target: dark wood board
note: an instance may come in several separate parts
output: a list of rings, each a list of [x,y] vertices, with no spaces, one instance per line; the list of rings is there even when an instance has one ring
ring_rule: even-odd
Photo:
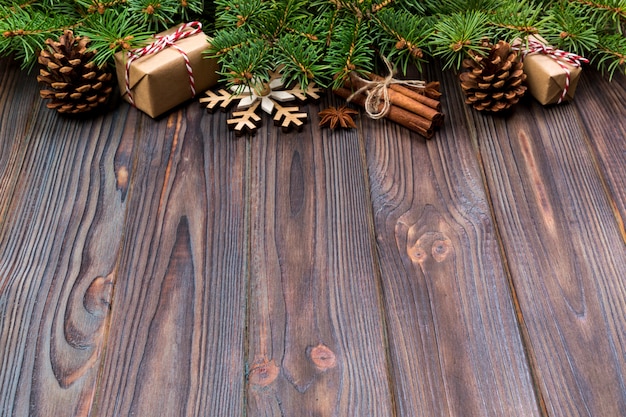
[[[27,148],[26,144],[32,137],[33,122],[41,110],[39,94],[35,81],[24,72],[19,70],[18,63],[9,59],[0,59],[0,197],[0,230],[7,217],[15,186],[20,177],[14,173],[20,173],[20,165],[24,160],[24,154]]]
[[[124,136],[132,138],[133,167],[130,177],[128,212],[112,307],[110,331],[94,415],[112,415],[173,416],[242,415],[244,402],[244,349],[246,306],[246,142],[231,140],[224,119],[207,116],[196,102],[155,121],[124,104],[137,123],[124,130]]]
[[[601,416],[626,415],[626,393],[624,381],[626,359],[623,354],[626,349],[626,289],[623,284],[626,273],[626,252],[619,227],[589,145],[590,139],[582,126],[576,106],[569,104],[544,108],[529,97],[514,113],[506,117],[495,117],[469,112],[469,121],[475,128],[474,135],[480,149],[493,208],[518,302],[529,355],[534,367],[547,415],[552,417]],[[580,93],[584,96],[589,86],[582,85]]]
[[[121,189],[124,185],[115,168],[116,153],[122,145],[120,131],[126,120],[125,113],[116,113],[83,120],[61,117],[46,108],[39,98],[36,83],[24,75],[16,76],[17,68],[4,68],[2,95],[14,105],[23,106],[22,111],[4,112],[1,141],[11,146],[0,179],[3,189],[0,229],[0,409],[3,415],[30,416],[79,416],[88,414],[94,396],[102,351],[105,343],[112,283],[124,224],[125,204]]]
[[[263,128],[251,141],[251,267],[249,333],[248,416],[394,416],[394,403],[389,384],[384,326],[378,275],[375,266],[369,218],[365,168],[358,135],[355,131],[330,133],[319,128],[318,107],[312,104],[308,109],[311,122],[300,132],[283,133],[273,126]],[[321,104],[322,108],[335,102],[328,96]]]
[[[626,228],[624,224],[626,218],[626,75],[617,72],[610,81],[607,75],[603,75],[597,71],[585,68],[580,80],[574,102],[583,124],[586,128],[589,145],[593,150],[600,171],[605,181],[609,198],[615,210],[615,215],[619,225],[623,238],[626,244]]]
[[[124,104],[100,116],[77,119],[58,116],[41,102],[34,75],[21,71],[16,63],[2,58],[0,70],[0,414],[20,416],[196,415],[345,416],[626,416],[626,318],[626,247],[624,243],[624,117],[625,77],[619,74],[612,83],[586,67],[574,103],[544,108],[527,98],[513,113],[503,116],[483,115],[464,105],[454,74],[432,69],[443,84],[446,126],[429,142],[392,123],[358,118],[359,130],[318,130],[318,109],[343,103],[331,96],[307,107],[311,119],[302,132],[283,133],[264,116],[265,126],[252,138],[236,138],[227,128],[225,114],[208,115],[197,103],[188,103],[155,121]]]
[[[449,72],[442,79],[442,109],[446,118],[445,126],[430,141],[391,123],[365,120],[362,131],[365,139],[378,251],[380,259],[394,381],[399,407],[398,416],[531,416],[540,414],[529,366],[519,330],[513,301],[477,156],[464,115],[465,109],[457,79]]]

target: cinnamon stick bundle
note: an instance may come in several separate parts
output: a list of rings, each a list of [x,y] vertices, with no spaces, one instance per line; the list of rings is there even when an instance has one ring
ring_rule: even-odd
[[[399,84],[390,84],[389,88],[413,99],[418,102],[438,111],[441,111],[441,102],[422,93],[403,85]],[[384,78],[375,74],[368,74],[369,78],[375,81],[384,81]],[[438,86],[438,83],[435,84]]]
[[[432,138],[435,128],[443,125],[444,117],[440,110],[441,106],[440,102],[432,97],[428,97],[408,87],[395,83],[388,84],[389,109],[385,117],[427,138]],[[353,95],[353,90],[358,90],[368,85],[367,81],[357,76],[351,76],[349,80],[344,83],[344,87],[334,90],[336,94],[346,99]],[[366,90],[365,92],[354,95],[351,101],[363,107],[370,92]],[[384,78],[371,73],[369,79],[376,82],[384,82]],[[385,104],[381,103],[379,109],[383,108]]]
[[[432,138],[434,134],[433,124],[432,121],[402,108],[392,104],[389,109],[386,118],[395,122],[423,136],[428,139]],[[335,94],[345,99],[349,98],[352,94],[352,91],[346,88],[340,88],[333,90]],[[350,101],[364,108],[366,97],[364,94],[360,93],[352,98]]]
[[[389,97],[392,104],[400,107],[424,118],[432,122],[435,126],[443,126],[444,116],[434,107],[440,106],[439,102],[431,103],[433,100],[426,97],[417,92],[397,84],[389,84]],[[366,85],[365,81],[356,77],[351,77],[351,86],[358,90]],[[372,74],[372,81],[384,81],[383,77],[377,76]],[[416,96],[420,96],[420,100],[428,102],[434,106],[432,107],[414,98]]]

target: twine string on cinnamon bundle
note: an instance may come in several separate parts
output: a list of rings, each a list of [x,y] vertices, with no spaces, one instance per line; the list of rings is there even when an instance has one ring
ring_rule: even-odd
[[[389,60],[383,58],[388,70],[388,75],[384,77],[373,74],[367,74],[368,79],[363,78],[354,72],[350,76],[344,83],[343,87],[335,89],[334,92],[348,101],[359,105],[364,108],[368,116],[373,119],[387,118],[418,133],[427,138],[431,138],[436,127],[443,125],[443,115],[440,111],[441,105],[438,99],[440,94],[433,95],[438,98],[428,97],[423,93],[428,89],[439,89],[439,83],[428,83],[418,80],[400,80],[394,78],[395,73]]]
[[[351,96],[347,98],[348,103],[356,96],[365,92],[367,96],[365,102],[364,108],[368,116],[373,119],[379,119],[385,117],[389,111],[391,104],[389,88],[392,84],[401,84],[418,88],[425,88],[426,82],[419,80],[399,80],[394,78],[396,71],[392,66],[391,62],[386,58],[382,57],[383,61],[387,67],[388,71],[388,75],[384,78],[378,77],[372,80],[368,80],[361,77],[355,72],[351,73],[352,82],[361,86]]]

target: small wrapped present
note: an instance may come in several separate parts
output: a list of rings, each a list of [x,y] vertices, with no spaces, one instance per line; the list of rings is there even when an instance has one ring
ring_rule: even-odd
[[[153,118],[194,97],[196,93],[204,91],[217,83],[219,76],[216,72],[218,68],[217,60],[204,58],[203,53],[207,48],[210,38],[203,33],[199,22],[190,22],[156,35],[154,42],[144,47],[126,52],[119,52],[115,55],[116,69],[120,90],[124,99]]]
[[[528,86],[528,90],[534,98],[544,105],[559,103],[573,100],[575,92],[581,71],[581,65],[588,62],[588,60],[575,54],[556,49],[547,45],[546,41],[538,36],[529,36],[527,47],[520,41],[519,43],[524,66],[524,71],[527,75],[526,82]]]

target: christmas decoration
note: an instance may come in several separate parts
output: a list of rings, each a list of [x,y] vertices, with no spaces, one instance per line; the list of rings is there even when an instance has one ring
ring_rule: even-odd
[[[583,63],[588,63],[588,60],[575,54],[556,49],[547,45],[545,40],[537,36],[530,36],[527,46],[518,41],[524,65],[524,71],[527,76],[526,80],[529,92],[543,105],[554,104],[573,100]]]
[[[359,112],[346,106],[342,106],[338,108],[331,106],[319,112],[320,119],[319,125],[323,127],[328,126],[332,131],[338,126],[344,128],[356,128],[356,124],[352,116],[357,114]]]
[[[626,44],[623,34],[626,27],[626,11],[622,0],[609,0],[600,4],[590,0],[522,1],[506,0],[502,1],[490,0],[437,2],[433,0],[379,1],[356,0],[300,1],[280,0],[258,3],[253,0],[244,0],[236,2],[218,2],[216,26],[219,30],[213,43],[212,53],[224,66],[226,80],[233,84],[250,82],[278,65],[285,65],[285,80],[297,80],[304,85],[310,81],[337,89],[343,88],[354,72],[361,78],[376,70],[377,57],[394,60],[404,75],[409,64],[422,65],[431,56],[441,57],[445,69],[462,69],[464,63],[485,59],[483,66],[493,58],[492,45],[510,44],[515,38],[528,39],[530,35],[541,34],[559,47],[578,53],[593,51],[597,66],[611,73],[618,69],[625,70]],[[513,77],[504,83],[513,90],[487,92],[493,103],[486,103],[480,98],[485,93],[468,87],[468,75],[463,75],[464,90],[470,93],[469,101],[479,108],[491,111],[511,107],[524,91],[513,86],[522,75],[515,71]],[[494,64],[490,64],[490,69],[481,69],[482,76],[487,77]]]
[[[344,87],[335,89],[336,94],[365,108],[366,114],[373,119],[386,117],[428,138],[432,137],[436,128],[443,125],[444,115],[440,112],[441,106],[439,100],[424,96],[427,83],[417,80],[399,80],[394,78],[395,73],[389,60],[384,60],[389,74],[386,78],[369,73],[367,80],[352,72],[349,80],[344,81]],[[438,87],[437,83],[431,83],[428,87],[432,90]],[[431,92],[432,97],[436,95]]]
[[[496,112],[510,108],[513,104],[517,103],[526,90],[526,86],[522,85],[527,75],[523,72],[523,63],[517,60],[517,51],[504,41],[500,41],[494,46],[485,41],[484,46],[489,48],[489,53],[485,56],[476,54],[463,61],[463,67],[467,70],[460,75],[461,85],[466,97],[466,103],[472,105],[476,110]]]
[[[23,68],[30,68],[36,61],[38,52],[44,48],[46,38],[56,38],[67,29],[72,29],[76,36],[87,36],[91,41],[89,48],[95,51],[94,59],[97,65],[112,64],[114,54],[120,50],[136,48],[143,45],[153,33],[163,30],[177,22],[181,22],[211,11],[212,1],[205,6],[201,0],[119,0],[106,1],[86,0],[0,0],[0,56],[12,55],[22,62]]]
[[[124,99],[152,117],[156,117],[185,101],[195,96],[196,92],[203,91],[217,83],[218,78],[216,61],[202,57],[210,39],[202,31],[202,25],[198,22],[190,22],[156,35],[153,42],[143,47],[126,52],[118,52],[115,56],[118,83]]]
[[[56,110],[61,113],[85,113],[95,109],[107,101],[112,90],[112,74],[99,67],[91,60],[95,52],[87,50],[88,38],[74,37],[72,30],[66,30],[57,42],[51,39],[46,40],[47,48],[41,51],[39,57],[39,63],[43,66],[37,79],[46,86],[40,92],[42,98],[49,100],[47,107]]]
[[[315,86],[313,82],[308,84],[304,90],[299,83],[292,88],[284,88],[280,69],[270,72],[269,80],[256,79],[255,83],[244,86],[240,85],[231,87],[232,94],[220,88],[217,94],[210,91],[206,92],[207,97],[199,99],[201,103],[205,103],[208,111],[215,111],[218,107],[225,111],[233,103],[238,100],[237,111],[233,112],[233,117],[227,120],[228,125],[238,137],[244,133],[254,134],[261,123],[261,118],[256,114],[259,104],[263,111],[273,116],[274,124],[282,127],[283,131],[288,131],[295,127],[300,131],[308,117],[306,113],[300,112],[299,106],[284,106],[280,103],[292,102],[297,99],[303,102],[308,99],[318,100],[321,89]]]
[[[626,6],[622,0],[451,0],[444,2],[432,0],[248,0],[216,0],[203,3],[199,0],[117,0],[102,2],[91,0],[0,0],[0,56],[14,56],[27,67],[34,63],[47,38],[55,38],[71,27],[77,35],[91,38],[90,49],[96,52],[93,58],[97,66],[112,63],[115,52],[142,47],[153,33],[184,21],[199,20],[216,26],[205,26],[212,37],[209,54],[220,61],[222,68],[220,73],[227,85],[253,88],[256,83],[269,81],[269,72],[282,65],[283,85],[301,85],[305,91],[308,84],[339,89],[355,74],[367,80],[367,74],[381,72],[376,63],[385,58],[395,62],[401,75],[406,75],[408,68],[414,66],[419,70],[435,56],[441,60],[444,70],[461,70],[466,60],[488,59],[493,50],[482,42],[486,38],[491,46],[503,41],[509,44],[518,37],[526,45],[530,37],[539,35],[554,49],[589,58],[590,63],[611,77],[616,71],[626,72]],[[571,72],[569,92],[576,80]],[[489,104],[491,111],[502,105]],[[477,101],[480,94],[473,94],[471,99]]]

